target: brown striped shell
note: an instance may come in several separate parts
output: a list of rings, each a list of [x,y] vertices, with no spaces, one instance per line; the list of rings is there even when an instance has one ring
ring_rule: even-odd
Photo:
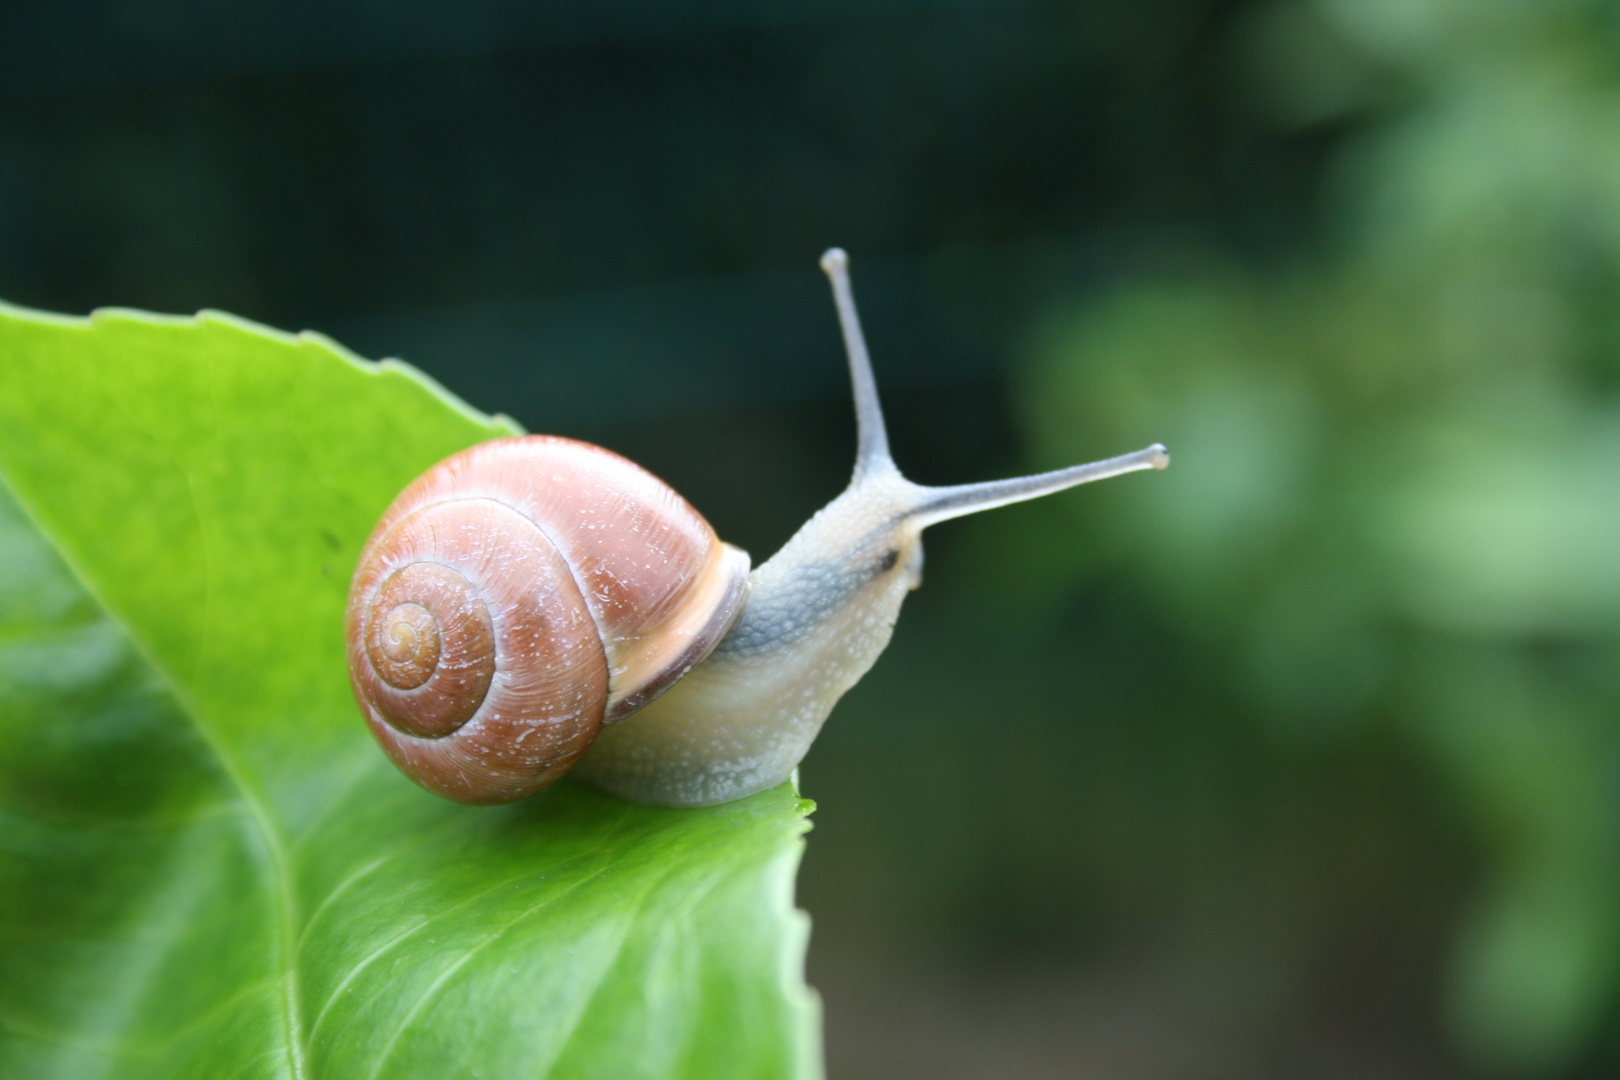
[[[409,485],[383,515],[362,552],[349,594],[346,631],[351,683],[368,724],[389,757],[413,780],[442,796],[468,803],[500,803],[524,797],[554,782],[584,755],[602,724],[615,722],[655,698],[713,649],[741,611],[747,585],[748,555],[720,541],[706,521],[672,489],[637,465],[600,447],[557,437],[525,436],[484,443],[448,458]]]

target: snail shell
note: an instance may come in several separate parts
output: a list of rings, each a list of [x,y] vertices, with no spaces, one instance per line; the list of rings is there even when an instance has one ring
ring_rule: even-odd
[[[519,799],[554,782],[582,757],[604,723],[615,723],[659,695],[712,650],[742,611],[750,566],[747,554],[721,542],[709,524],[671,488],[627,459],[586,443],[549,436],[524,436],[480,444],[439,463],[406,488],[383,515],[362,552],[349,595],[345,632],[352,686],[371,730],[395,764],[423,787],[459,802],[494,803]]]

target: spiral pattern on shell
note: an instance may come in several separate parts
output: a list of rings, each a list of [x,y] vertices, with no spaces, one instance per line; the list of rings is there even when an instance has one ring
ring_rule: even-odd
[[[707,522],[669,487],[619,455],[573,440],[531,435],[481,444],[441,462],[409,486],[384,514],[363,551],[350,592],[346,629],[351,680],[366,720],[385,751],[409,777],[443,796],[472,803],[508,802],[548,786],[580,760],[604,722],[614,722],[658,695],[714,648],[741,609],[748,573],[747,555],[720,542]]]

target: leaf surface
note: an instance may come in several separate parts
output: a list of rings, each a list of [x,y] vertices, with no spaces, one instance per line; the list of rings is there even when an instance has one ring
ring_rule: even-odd
[[[346,681],[341,619],[349,576],[371,525],[406,482],[446,454],[516,428],[475,413],[404,365],[364,363],[317,335],[289,337],[213,312],[182,320],[114,310],[72,320],[0,306],[0,1069],[4,1077],[345,1077],[792,1077],[818,1074],[817,1004],[801,979],[807,923],[791,902],[808,805],[787,787],[698,812],[636,807],[570,782],[507,808],[458,807],[419,790],[388,765],[363,728]]]

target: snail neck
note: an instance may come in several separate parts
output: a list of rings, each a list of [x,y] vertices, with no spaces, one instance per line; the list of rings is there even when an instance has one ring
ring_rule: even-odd
[[[919,583],[922,557],[921,528],[907,517],[919,489],[895,472],[859,480],[802,526],[783,548],[750,574],[748,595],[742,614],[712,655],[791,658],[828,623],[846,623],[853,618],[875,617],[891,625],[906,592]]]
[[[903,599],[918,580],[921,563],[921,526],[908,514],[923,491],[892,470],[858,477],[849,489],[811,518],[777,554],[752,572],[744,612],[714,651],[662,696],[621,723],[603,729],[578,771],[588,780],[633,801],[679,806],[700,806],[729,801],[782,783],[796,768],[839,698],[867,672],[889,642]]]

